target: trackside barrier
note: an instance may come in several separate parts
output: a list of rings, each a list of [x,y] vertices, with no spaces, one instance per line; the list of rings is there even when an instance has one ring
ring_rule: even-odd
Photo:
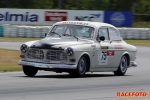
[[[4,37],[21,37],[34,38],[38,38],[45,37],[44,34],[49,32],[51,26],[20,26],[14,25],[4,24],[3,26],[2,24],[3,30],[2,32]]]
[[[45,33],[48,33],[50,29],[51,26],[24,26],[14,25],[4,24],[4,26],[3,24],[1,28],[0,26],[0,36],[9,37],[24,37],[31,38],[29,37],[34,38],[40,38],[44,37]],[[150,41],[150,28],[118,28],[123,39],[149,39]]]
[[[150,37],[150,28],[118,28],[120,32],[120,36],[121,35],[123,39],[143,39],[147,40],[148,39],[149,41]]]
[[[0,25],[0,37],[3,36],[2,30],[4,28]]]

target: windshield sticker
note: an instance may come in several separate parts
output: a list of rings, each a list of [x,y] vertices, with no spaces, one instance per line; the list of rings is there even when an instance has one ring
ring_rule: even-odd
[[[63,22],[63,24],[71,24],[84,25],[88,25],[88,23],[82,22]]]

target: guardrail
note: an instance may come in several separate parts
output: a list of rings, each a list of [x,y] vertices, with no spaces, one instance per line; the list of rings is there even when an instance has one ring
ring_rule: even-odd
[[[50,29],[51,26],[20,26],[16,25],[4,24],[5,25],[0,25],[0,36],[7,37],[31,37],[35,38],[40,37],[38,38],[43,37],[44,37],[44,33],[47,33]],[[150,39],[150,28],[118,28],[123,39]]]
[[[123,39],[150,39],[150,28],[118,28]]]
[[[6,24],[2,25],[3,27],[3,37],[27,37],[36,38],[45,37],[44,34],[45,33],[47,33],[50,29],[51,26],[21,26],[13,25]]]

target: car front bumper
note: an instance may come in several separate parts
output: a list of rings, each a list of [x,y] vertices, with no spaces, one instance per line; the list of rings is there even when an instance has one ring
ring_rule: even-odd
[[[38,63],[34,62],[24,61],[21,60],[17,63],[20,65],[27,66],[31,66],[41,68],[55,68],[68,69],[76,69],[77,65],[74,64],[74,65],[60,64],[52,64]]]

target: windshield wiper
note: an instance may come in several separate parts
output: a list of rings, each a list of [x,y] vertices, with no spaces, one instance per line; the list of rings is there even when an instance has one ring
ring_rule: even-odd
[[[68,34],[67,34],[63,34],[63,36],[73,36]]]
[[[78,36],[77,38],[74,34],[74,36],[77,40],[78,42]]]
[[[61,36],[61,35],[55,32],[51,32],[51,33],[59,35],[60,38]]]

